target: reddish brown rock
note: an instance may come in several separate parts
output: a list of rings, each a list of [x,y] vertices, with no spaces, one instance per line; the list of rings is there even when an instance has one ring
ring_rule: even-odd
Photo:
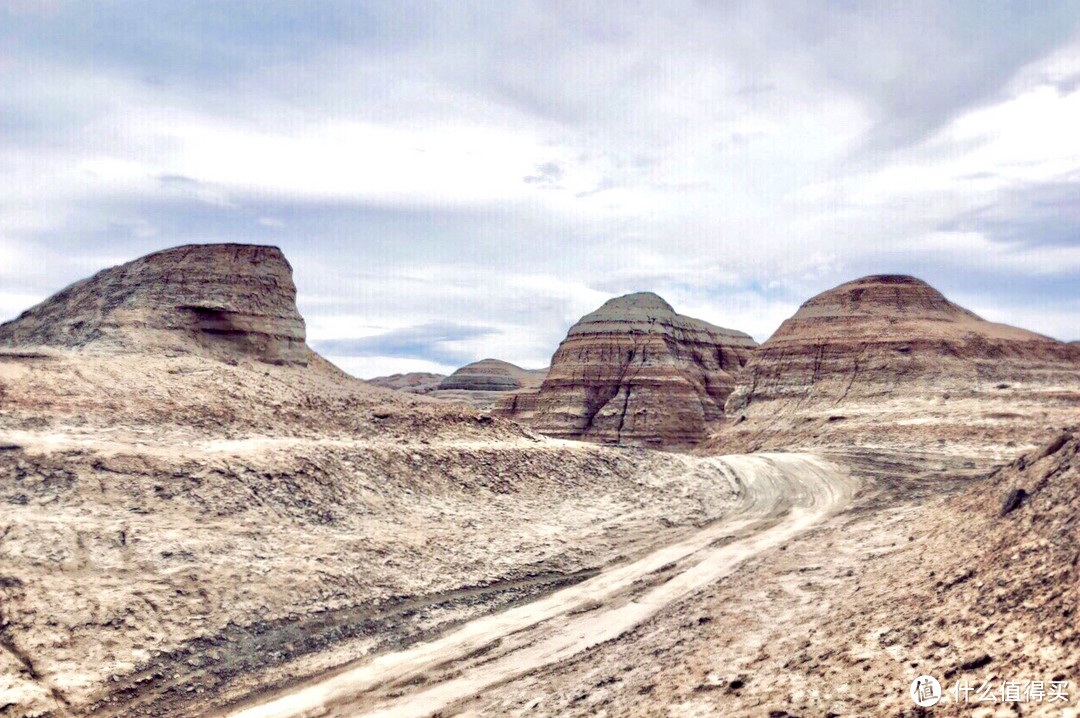
[[[1010,440],[1027,441],[1059,422],[1076,399],[1080,381],[1074,355],[1067,344],[1033,332],[987,321],[951,302],[925,282],[909,276],[875,275],[849,282],[811,298],[756,351],[725,406],[732,423],[705,447],[712,450],[734,451],[808,444],[859,444],[867,447],[901,441],[914,448],[924,444],[1007,444]]]
[[[520,393],[506,397],[497,404],[496,414],[512,417],[550,436],[615,444],[672,447],[691,445],[701,439],[710,427],[722,422],[724,402],[735,385],[734,374],[747,362],[756,343],[748,335],[677,314],[668,303],[653,293],[636,293],[613,299],[575,324],[554,355],[549,373],[536,394]]]
[[[91,345],[124,350],[187,349],[221,358],[246,357],[276,364],[306,364],[309,352],[305,342],[305,326],[295,304],[296,293],[291,266],[277,247],[231,244],[187,245],[159,252],[98,273],[67,288],[0,327],[0,346],[46,345],[76,347]]]

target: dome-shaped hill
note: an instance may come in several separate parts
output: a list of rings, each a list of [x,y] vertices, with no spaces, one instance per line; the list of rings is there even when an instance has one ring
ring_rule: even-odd
[[[438,390],[493,391],[512,391],[537,384],[536,378],[542,378],[544,372],[531,371],[501,360],[489,358],[465,366],[454,372],[440,383]]]
[[[547,376],[537,393],[517,393],[500,401],[495,413],[522,421],[545,434],[562,438],[577,438],[606,443],[672,447],[693,444],[704,436],[708,427],[723,419],[723,403],[735,384],[734,374],[746,363],[756,343],[748,335],[677,314],[667,302],[649,291],[613,298],[572,326],[555,354]]]
[[[971,337],[1020,341],[1053,342],[1046,337],[1018,328],[986,321],[970,311],[949,301],[944,295],[922,280],[904,275],[873,275],[849,282],[817,295],[804,303],[762,346],[776,346],[786,341],[804,342],[808,337],[816,340],[868,338],[878,341],[899,339],[903,341],[949,339],[955,340]]]
[[[901,441],[907,446],[976,443],[1004,444],[1034,436],[1056,420],[1080,394],[1080,369],[1068,344],[1023,329],[990,322],[957,305],[922,280],[902,275],[874,275],[848,282],[809,299],[756,350],[727,401],[726,412],[733,423],[705,446],[714,451],[729,451],[808,444],[842,444],[883,445]]]

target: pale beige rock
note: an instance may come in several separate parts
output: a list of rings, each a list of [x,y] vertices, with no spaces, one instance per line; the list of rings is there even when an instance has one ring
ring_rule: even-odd
[[[603,715],[637,718],[673,714],[713,718],[779,716],[1028,716],[1055,718],[1075,715],[1076,676],[1080,668],[1080,625],[1075,614],[1080,603],[1080,443],[1075,430],[1044,435],[1041,446],[989,473],[964,469],[961,462],[933,452],[878,455],[858,448],[830,455],[847,463],[864,485],[853,505],[805,535],[763,555],[685,601],[665,607],[658,616],[596,648],[481,693],[454,707],[460,714],[484,718],[511,716],[582,718]],[[1031,700],[1002,701],[1002,681],[1066,681],[1070,703]],[[918,675],[935,676],[947,692],[943,700],[925,713],[915,708],[908,689]],[[993,699],[956,702],[951,692],[958,682],[976,690],[986,684]],[[1007,514],[1003,510],[1018,488],[1026,497]]]
[[[542,439],[518,424],[463,407],[376,388],[347,376],[301,344],[305,361],[272,365],[249,359],[267,356],[202,342],[202,326],[186,324],[176,308],[217,297],[229,311],[265,322],[244,347],[287,333],[292,307],[281,273],[262,274],[257,268],[287,268],[279,254],[254,248],[196,248],[146,258],[77,285],[4,329],[7,347],[0,348],[0,714],[7,716],[203,716],[243,697],[444,632],[467,620],[584,580],[604,565],[625,561],[723,515],[736,498],[733,481],[710,460]]]

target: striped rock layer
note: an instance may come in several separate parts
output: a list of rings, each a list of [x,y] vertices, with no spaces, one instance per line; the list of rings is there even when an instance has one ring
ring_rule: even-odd
[[[695,444],[724,418],[724,403],[735,385],[734,374],[748,361],[756,343],[748,335],[677,314],[663,298],[651,293],[636,293],[613,299],[574,325],[553,356],[551,367],[539,391],[513,394],[499,401],[495,414],[514,418],[549,436],[614,444],[672,448]]]
[[[489,358],[472,363],[460,368],[441,381],[438,390],[492,391],[514,391],[537,386],[544,375],[544,370],[527,370],[505,361]]]
[[[275,364],[305,364],[308,360],[304,322],[296,307],[296,291],[289,263],[277,247],[231,244],[186,245],[162,251],[98,273],[72,285],[0,327],[0,346],[46,345],[72,347],[94,346],[124,350],[172,349],[194,351],[225,359],[244,357]]]
[[[998,443],[1003,449],[1011,438],[1036,437],[1077,409],[1080,392],[1080,368],[1075,347],[1037,333],[988,321],[953,303],[924,281],[904,275],[874,275],[848,282],[811,298],[756,350],[725,405],[730,423],[702,449],[728,452],[809,445],[847,444],[863,446],[902,444],[913,449]]]

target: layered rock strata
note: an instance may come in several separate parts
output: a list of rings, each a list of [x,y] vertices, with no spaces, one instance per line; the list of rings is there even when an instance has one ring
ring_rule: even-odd
[[[723,452],[808,444],[883,444],[962,446],[997,444],[1003,449],[1032,439],[1048,429],[1068,423],[1068,412],[1075,412],[1080,394],[1080,367],[1069,345],[1033,332],[987,321],[946,299],[940,292],[917,278],[897,275],[875,275],[849,282],[809,299],[756,351],[725,406],[731,423],[704,448]]]
[[[723,404],[735,385],[734,374],[748,361],[756,343],[748,335],[677,314],[665,300],[652,293],[638,293],[612,299],[574,325],[554,355],[550,369],[538,392],[513,394],[499,401],[495,414],[514,418],[549,436],[614,444],[666,447],[689,446],[705,436],[708,428],[724,420]]]
[[[296,293],[291,266],[277,247],[231,244],[183,246],[158,252],[101,272],[72,285],[0,327],[0,346],[43,345],[81,347],[92,344],[128,350],[172,348],[192,350],[222,358],[244,357],[275,364],[305,364],[308,360],[304,322],[296,307]]]
[[[495,391],[515,391],[525,387],[538,385],[545,375],[544,370],[534,371],[526,370],[508,362],[489,358],[462,367],[446,378],[439,385],[438,390]]]

